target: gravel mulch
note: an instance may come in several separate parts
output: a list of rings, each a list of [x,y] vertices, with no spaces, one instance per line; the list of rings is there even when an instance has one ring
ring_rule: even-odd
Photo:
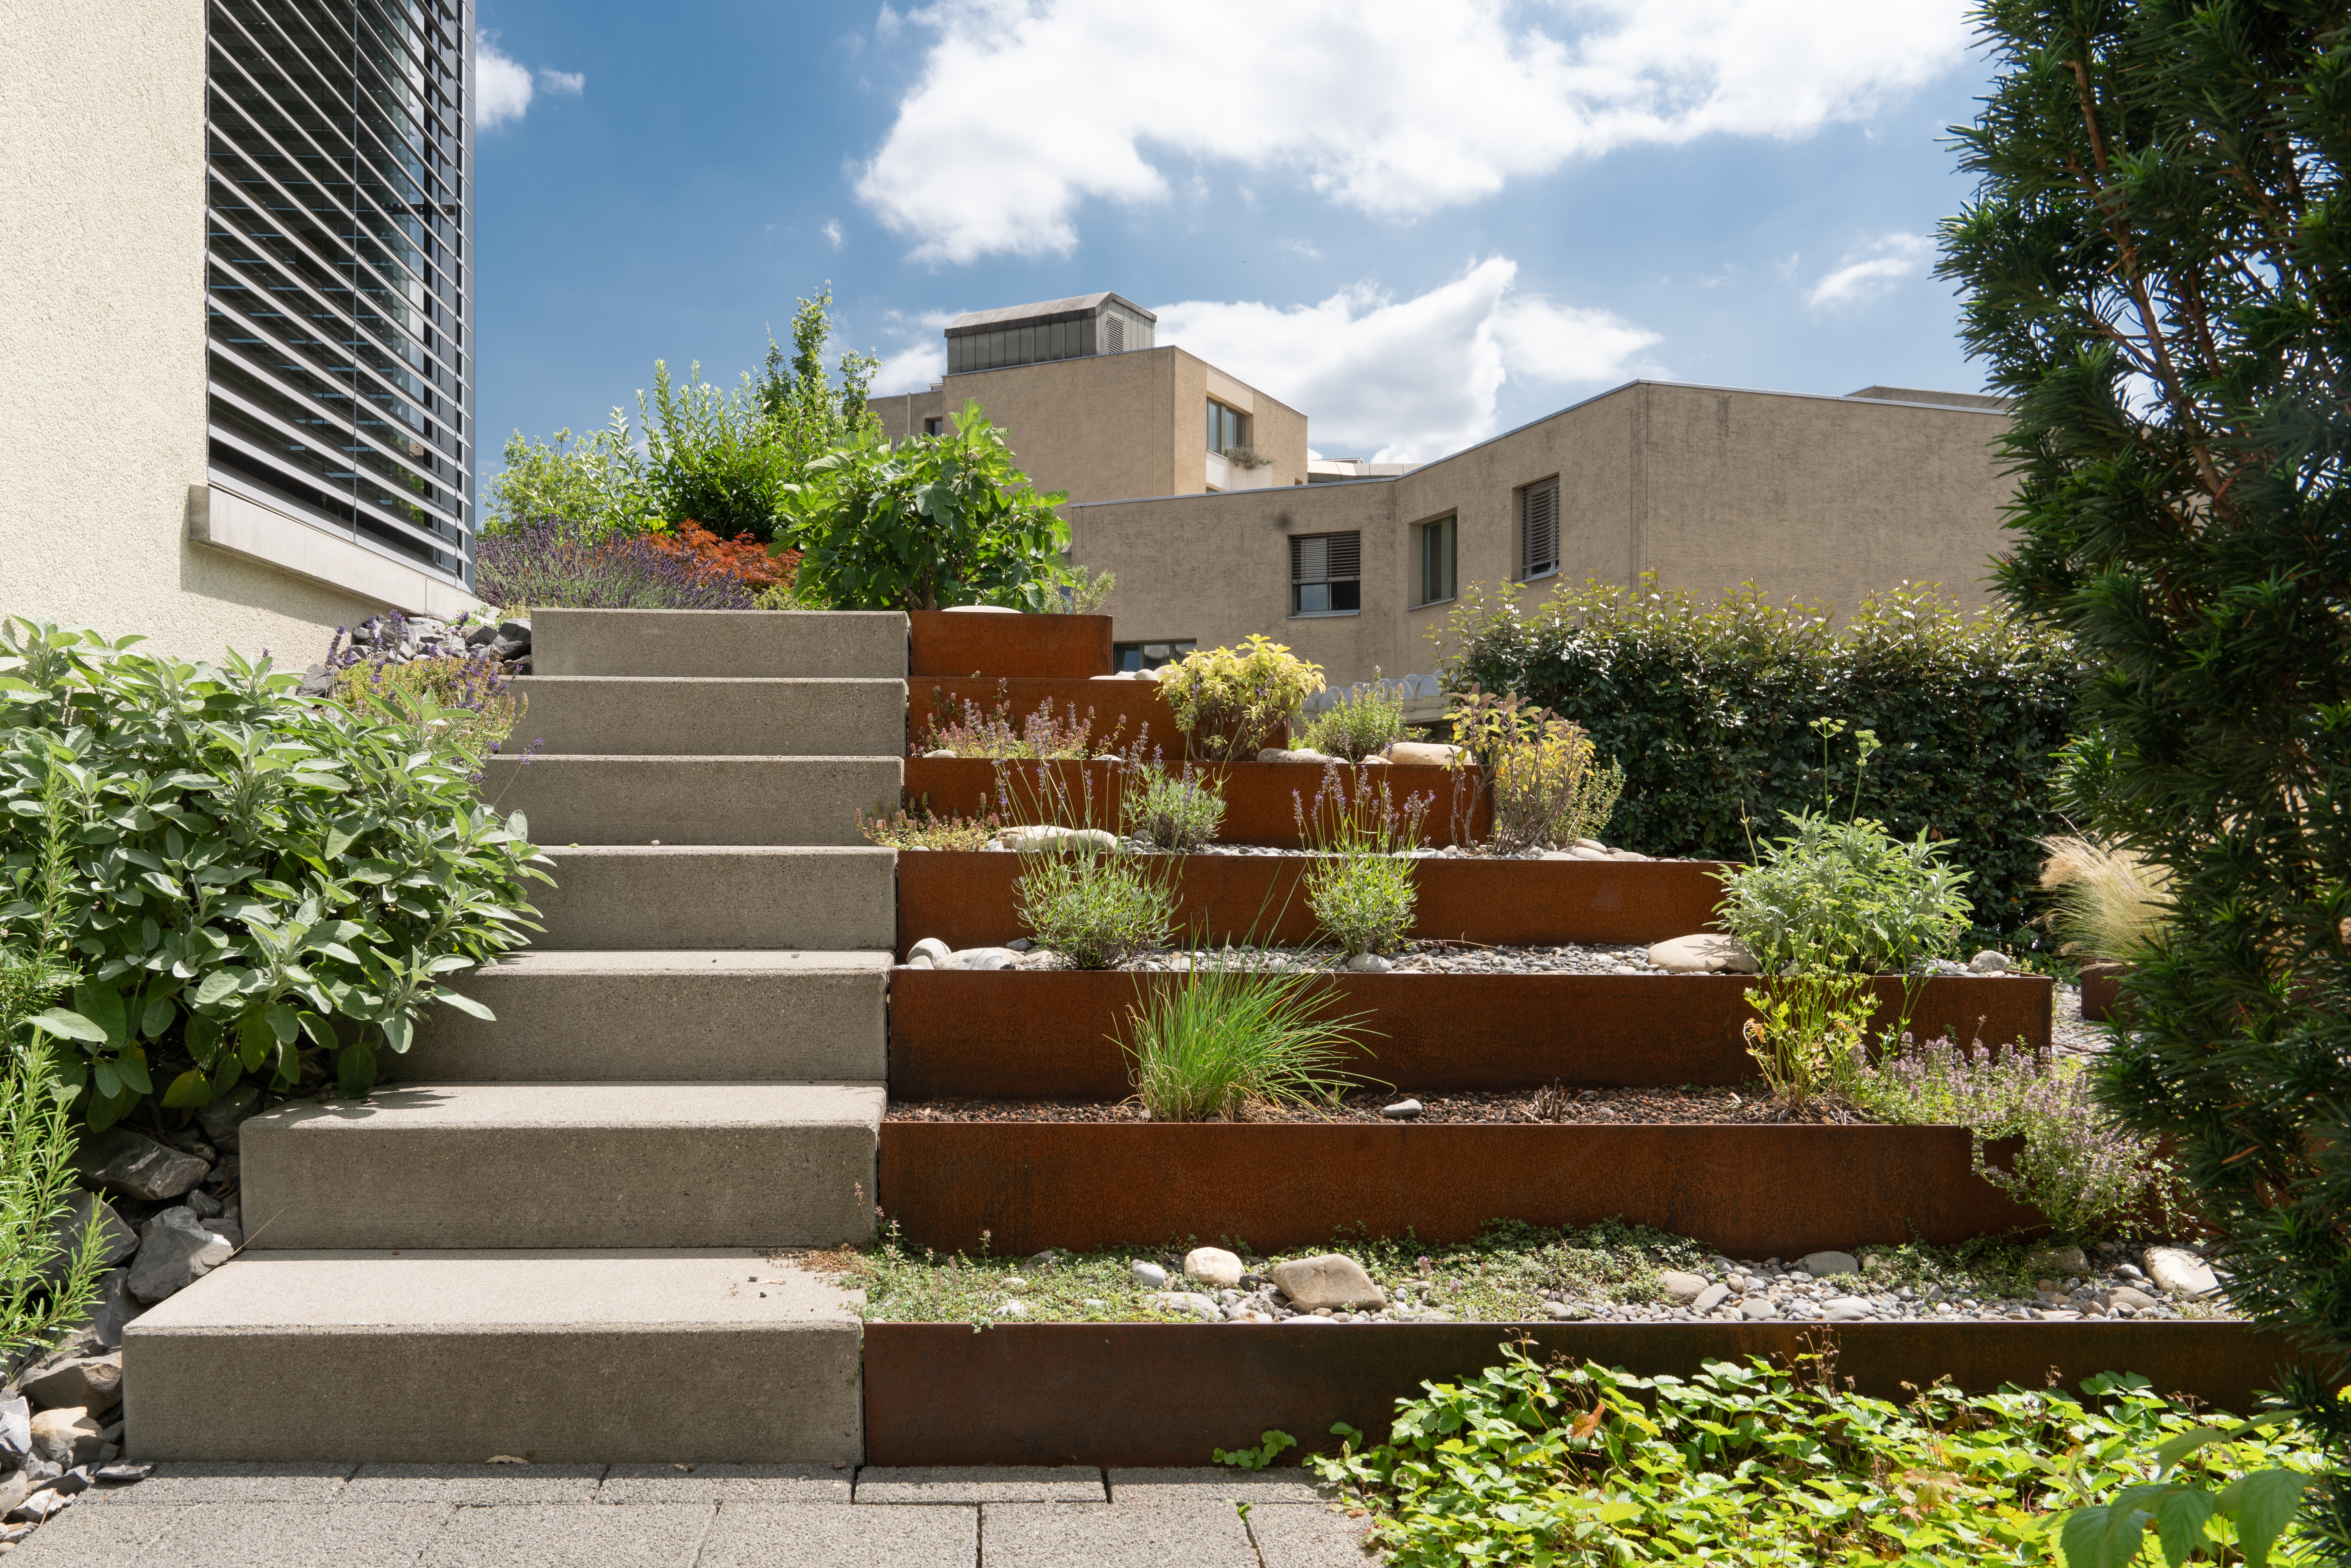
[[[1405,1121],[1426,1124],[1861,1124],[1876,1119],[1843,1103],[1816,1101],[1800,1113],[1775,1103],[1761,1082],[1740,1088],[1690,1088],[1544,1089],[1530,1091],[1414,1094],[1385,1091],[1348,1094],[1332,1106],[1251,1106],[1238,1120],[1262,1124]],[[945,1099],[920,1103],[893,1102],[884,1119],[902,1122],[1148,1123],[1150,1116],[1141,1103],[1041,1100]],[[1409,1114],[1389,1116],[1383,1113],[1407,1101],[1421,1107]]]

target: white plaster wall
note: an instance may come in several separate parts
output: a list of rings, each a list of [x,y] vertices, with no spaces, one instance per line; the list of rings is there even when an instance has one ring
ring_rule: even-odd
[[[0,613],[88,625],[111,635],[145,632],[158,648],[194,658],[266,647],[298,668],[322,655],[330,630],[378,609],[371,601],[185,541],[189,494],[205,476],[204,154],[205,9],[201,0],[0,0],[0,275],[8,291],[0,309]]]

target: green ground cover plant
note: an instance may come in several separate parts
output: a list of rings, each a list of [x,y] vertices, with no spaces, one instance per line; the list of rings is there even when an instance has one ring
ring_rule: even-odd
[[[2105,1374],[2085,1381],[2079,1397],[2058,1387],[1967,1396],[1938,1385],[1898,1405],[1839,1389],[1833,1357],[1778,1368],[1761,1362],[1708,1364],[1696,1378],[1643,1378],[1593,1364],[1539,1365],[1516,1345],[1501,1344],[1497,1364],[1458,1384],[1426,1384],[1423,1397],[1400,1401],[1388,1442],[1371,1444],[1348,1428],[1340,1452],[1309,1461],[1370,1503],[1377,1542],[1397,1568],[1667,1563],[1759,1564],[2057,1564],[2059,1535],[2075,1544],[2074,1509],[2109,1506],[2154,1477],[2158,1445],[2196,1429],[2198,1414],[2156,1395],[2144,1378]],[[2177,1469],[2215,1491],[2251,1472],[2285,1470],[2304,1480],[2325,1461],[2281,1416],[2194,1448]],[[2226,1519],[2210,1521],[2213,1561],[2315,1562],[2318,1549],[2306,1531],[2263,1542],[2277,1522],[2267,1515],[2249,1532]]]
[[[993,841],[1002,825],[994,814],[975,818],[937,817],[920,808],[913,813],[903,809],[871,815],[860,810],[857,822],[862,835],[871,842],[893,849],[977,851]]]
[[[2344,868],[2351,863],[2351,644],[2340,634],[2345,582],[2351,580],[2351,501],[2341,466],[2351,439],[2351,233],[2343,221],[2346,150],[2351,150],[2351,53],[2342,7],[2294,0],[2148,0],[2089,6],[2054,0],[1987,0],[1980,16],[1994,77],[1975,121],[1954,131],[1974,198],[1943,227],[1941,275],[1962,290],[1964,341],[1993,390],[2013,401],[2001,447],[2019,486],[1996,581],[2010,610],[2077,646],[2093,669],[2082,706],[2108,749],[2123,845],[2168,873],[2169,925],[2135,966],[2132,1020],[2105,1056],[2103,1099],[2135,1131],[2168,1137],[2205,1220],[2225,1235],[2238,1305],[2323,1356],[2330,1369],[2293,1386],[2294,1405],[2332,1446],[2321,1507],[2340,1542],[2351,1537],[2351,1407],[2334,1396],[2351,1369],[2351,965]]]
[[[1141,857],[1082,848],[1054,847],[1023,853],[1023,872],[1015,883],[1016,908],[1024,929],[1042,946],[1062,955],[1080,969],[1113,968],[1137,952],[1166,945],[1173,936],[1176,897],[1167,872]]]
[[[487,1015],[444,981],[525,942],[533,925],[529,887],[550,880],[519,816],[503,817],[475,798],[476,760],[427,690],[393,710],[364,713],[293,695],[301,677],[233,653],[219,666],[139,652],[137,642],[10,618],[0,631],[0,863],[15,873],[38,861],[47,801],[59,800],[70,821],[67,946],[80,974],[56,1070],[75,1094],[75,1115],[103,1128],[153,1095],[166,1111],[198,1108],[249,1075],[281,1092],[329,1080],[354,1095],[372,1086],[379,1052],[406,1051],[419,1015],[434,1001]],[[22,898],[0,907],[0,921],[25,917]]]
[[[1846,800],[1856,777],[1851,762],[1823,758],[1812,725],[1824,716],[1871,728],[1883,743],[1858,808],[1904,842],[1924,831],[1970,879],[1979,923],[1994,933],[2023,930],[2039,907],[2034,893],[2057,754],[2068,736],[2083,667],[2065,637],[1992,612],[1966,615],[1935,591],[1906,587],[1864,601],[1843,627],[1821,606],[1772,604],[1750,587],[1716,601],[1644,580],[1634,590],[1595,581],[1522,607],[1516,588],[1465,590],[1447,631],[1449,688],[1516,695],[1578,725],[1626,775],[1609,828],[1610,842],[1656,855],[1740,860],[1749,852],[1748,822],[1772,822],[1828,795]]]
[[[1136,1093],[1156,1122],[1235,1121],[1253,1104],[1327,1104],[1365,1081],[1342,1068],[1360,1042],[1362,1014],[1331,1014],[1329,979],[1310,970],[1264,967],[1228,947],[1220,956],[1199,953],[1188,971],[1129,1009],[1123,1040]]]

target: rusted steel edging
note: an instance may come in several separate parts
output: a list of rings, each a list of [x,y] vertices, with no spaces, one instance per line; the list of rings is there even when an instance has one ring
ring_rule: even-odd
[[[1860,1322],[1827,1329],[1793,1323],[1593,1324],[1068,1324],[867,1323],[863,1333],[866,1463],[882,1466],[1060,1465],[1184,1468],[1208,1464],[1215,1448],[1252,1447],[1266,1429],[1286,1431],[1307,1451],[1336,1447],[1330,1427],[1342,1420],[1380,1440],[1387,1436],[1395,1399],[1417,1396],[1423,1381],[1455,1382],[1502,1359],[1499,1344],[1519,1340],[1537,1361],[1587,1362],[1687,1378],[1710,1361],[1790,1357],[1833,1341],[1839,1376],[1852,1376],[1858,1393],[1898,1401],[1943,1375],[1969,1392],[2061,1384],[2071,1390],[2096,1372],[2137,1372],[2162,1393],[2188,1392],[2224,1411],[2250,1412],[2256,1391],[2275,1387],[2294,1354],[2282,1338],[2241,1322]]]
[[[1083,679],[1113,674],[1113,619],[1106,615],[917,612],[910,612],[910,677],[1003,677]]]
[[[1123,764],[1068,760],[996,763],[986,758],[908,757],[903,791],[906,809],[945,817],[977,817],[995,813],[1022,821],[1048,821],[1060,825],[1120,829],[1127,769]],[[1225,807],[1217,841],[1287,848],[1301,847],[1300,808],[1311,815],[1325,770],[1317,765],[1249,762],[1196,765],[1219,789]],[[1424,847],[1441,848],[1484,839],[1490,830],[1490,810],[1475,777],[1436,767],[1344,766],[1343,782],[1351,798],[1385,783],[1388,800],[1400,810],[1423,802],[1417,835]]]
[[[1650,943],[1711,929],[1721,890],[1711,862],[1494,861],[1428,858],[1416,862],[1414,937],[1499,946]],[[1176,927],[1207,943],[1250,940],[1291,946],[1312,942],[1317,930],[1301,879],[1310,861],[1304,856],[1193,855],[1146,859],[1173,876],[1178,897]],[[935,936],[955,948],[1001,944],[1024,934],[1014,892],[1026,857],[1011,852],[904,851],[897,858],[897,929],[902,956],[916,940]]]
[[[1940,1245],[2040,1227],[2040,1218],[1973,1172],[1970,1133],[1951,1126],[1764,1124],[1183,1124],[883,1121],[879,1133],[879,1204],[909,1243],[951,1251],[1023,1257],[1050,1247],[1081,1250],[1185,1237],[1272,1250],[1324,1244],[1336,1231],[1468,1241],[1497,1217],[1544,1227],[1584,1226],[1614,1217],[1693,1238],[1733,1256],[1758,1258],[1915,1239]],[[2004,1165],[2012,1150],[1995,1143],[1987,1155]]]
[[[1558,1081],[1572,1086],[1737,1085],[1759,1076],[1743,1035],[1752,979],[1739,977],[1430,974],[1332,975],[1324,1014],[1359,1015],[1364,1048],[1348,1071],[1405,1092],[1529,1089]],[[1118,1040],[1130,1037],[1129,1014],[1150,994],[1178,983],[1179,977],[1109,971],[948,971],[894,969],[891,977],[889,1083],[895,1101],[956,1097],[1123,1099],[1131,1092],[1127,1059]],[[2047,977],[1935,977],[1918,987],[1909,1017],[1914,1036],[2048,1049],[2053,984]],[[1903,981],[1877,980],[1877,1027],[1892,1028],[1907,998]]]

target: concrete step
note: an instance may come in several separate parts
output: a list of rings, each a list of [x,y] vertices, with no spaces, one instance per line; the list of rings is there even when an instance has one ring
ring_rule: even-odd
[[[909,621],[900,612],[816,612],[548,609],[533,613],[532,663],[535,676],[621,676],[871,678],[905,679],[908,670]]]
[[[695,847],[666,844],[552,847],[556,885],[534,884],[529,896],[544,928],[537,946],[561,951],[678,949],[885,950],[894,944],[895,850],[879,847]]]
[[[381,1087],[363,1101],[295,1102],[246,1122],[241,1132],[244,1226],[249,1249],[339,1248],[821,1247],[869,1235],[876,1186],[876,1138],[886,1091],[880,1085],[642,1082],[620,1083],[434,1083]],[[653,1031],[645,1042],[644,1077],[661,1073],[661,1040]]]
[[[501,811],[523,810],[533,841],[548,846],[585,845],[861,845],[867,842],[856,829],[858,813],[896,810],[902,794],[903,759],[900,756],[743,757],[576,756],[542,753],[531,758],[490,758],[480,793]]]
[[[405,1080],[474,1082],[882,1082],[887,1075],[885,998],[889,952],[564,952],[536,949],[510,956],[491,967],[447,978],[453,988],[491,1009],[497,1020],[485,1021],[445,1005],[434,1008],[406,1055],[381,1059],[386,1075]]]
[[[904,753],[907,703],[905,682],[889,679],[695,678],[662,676],[533,676],[519,678],[514,687],[527,704],[517,731],[546,751],[559,754],[701,757],[744,756],[892,756]]]
[[[632,1251],[247,1252],[134,1320],[123,1337],[126,1450],[138,1459],[479,1463],[496,1454],[554,1462],[862,1463],[860,1324],[843,1293],[806,1271],[744,1249]]]

